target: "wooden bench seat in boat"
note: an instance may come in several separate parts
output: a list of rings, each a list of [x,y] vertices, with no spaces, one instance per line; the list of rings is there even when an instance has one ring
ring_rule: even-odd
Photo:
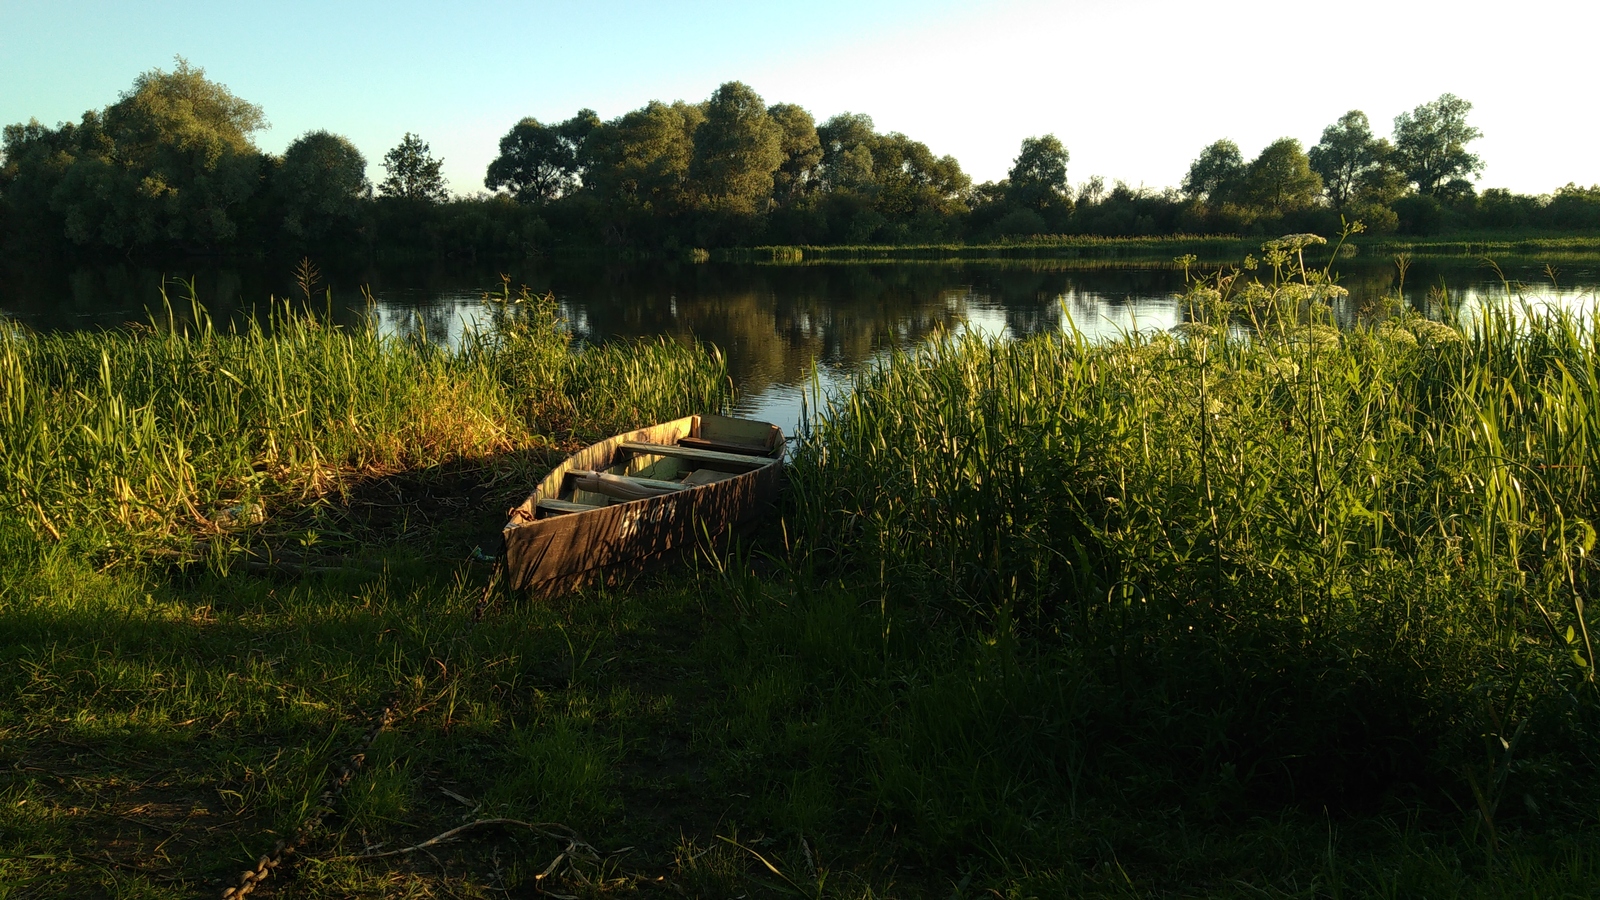
[[[678,443],[682,446],[690,448],[760,456],[769,456],[773,448],[764,445],[698,438],[690,436],[684,436],[679,439]]]
[[[754,468],[773,464],[777,461],[770,457],[755,456],[694,448],[677,445],[659,444],[634,441],[625,441],[620,444],[621,449],[635,452],[676,458],[694,462],[727,464],[744,466]]]
[[[589,482],[586,489],[593,493],[624,500],[638,499],[629,492],[624,496],[621,491],[615,494],[593,488],[622,483],[641,486],[659,493],[676,491],[737,477],[737,473],[726,472],[709,469],[697,469],[685,476],[682,482],[672,482],[628,476],[607,475],[602,483]],[[539,500],[538,507],[549,512],[560,514],[583,512],[603,507],[598,504],[579,503],[551,498]]]
[[[679,482],[582,470],[574,470],[570,473],[575,489],[626,501],[645,499],[686,489],[685,485]]]
[[[600,508],[596,506],[554,499],[540,499],[537,504],[539,509],[559,514],[584,512]]]

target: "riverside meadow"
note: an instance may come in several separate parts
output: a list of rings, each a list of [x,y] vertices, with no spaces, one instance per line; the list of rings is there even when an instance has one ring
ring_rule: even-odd
[[[1481,46],[1483,18],[1416,3],[1329,11],[1294,6],[878,2],[833,4],[459,4],[421,14],[387,5],[14,4],[3,6],[0,117],[0,900],[433,900],[767,900],[1586,898],[1600,896],[1600,563],[1600,185],[1581,54],[1545,53],[1537,66],[1479,66],[1418,48]],[[1600,28],[1600,11],[1555,2],[1496,11],[1495,45],[1543,46]],[[591,486],[704,490],[603,511],[585,491],[527,500],[554,470]],[[1328,67],[1241,77],[1269,49],[1311,35]],[[776,424],[788,440],[722,423],[663,448],[655,424],[703,413]],[[596,582],[559,594],[549,561],[598,564]],[[606,541],[663,557],[616,565]],[[540,510],[572,517],[505,535]]]
[[[1462,309],[1441,292],[1424,315],[1390,295],[1336,324],[1337,273],[1304,262],[1321,238],[1296,234],[1265,243],[1240,265],[1186,267],[1183,325],[1092,340],[1074,327],[1017,338],[945,331],[862,370],[843,391],[811,394],[779,515],[757,533],[711,546],[634,582],[545,602],[484,593],[500,514],[570,450],[623,428],[733,403],[726,361],[714,346],[670,341],[575,343],[550,299],[508,287],[490,301],[492,325],[449,347],[285,306],[236,330],[212,325],[196,298],[177,295],[148,325],[95,332],[0,331],[0,837],[0,896],[216,897],[281,840],[297,843],[257,896],[839,897],[1253,896],[1584,897],[1600,882],[1593,621],[1595,454],[1600,451],[1600,341],[1591,311],[1543,307],[1510,282],[1496,303]],[[364,757],[335,794],[326,793],[357,750]]]

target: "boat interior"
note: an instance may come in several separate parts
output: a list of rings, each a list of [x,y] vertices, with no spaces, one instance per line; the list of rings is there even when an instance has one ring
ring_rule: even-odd
[[[780,462],[785,440],[780,429],[767,423],[710,415],[697,415],[612,438],[571,457],[551,474],[539,488],[536,504],[536,518],[567,515],[616,504],[651,498],[718,482]]]

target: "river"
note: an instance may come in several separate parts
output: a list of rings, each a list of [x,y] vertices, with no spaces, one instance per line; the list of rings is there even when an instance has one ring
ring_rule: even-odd
[[[504,274],[512,286],[553,293],[574,334],[584,342],[656,336],[712,342],[726,353],[739,396],[738,411],[793,428],[814,365],[825,390],[891,349],[912,346],[941,329],[970,329],[1001,336],[1019,336],[1072,324],[1091,335],[1171,327],[1182,320],[1183,272],[1161,265],[1085,265],[1080,261],[785,265],[661,263],[595,265],[536,263],[501,269],[479,266],[337,270],[322,274],[311,305],[349,326],[373,317],[381,331],[452,343],[487,321],[484,293],[501,289]],[[187,282],[217,322],[240,323],[269,309],[268,297],[303,297],[287,272],[240,266],[197,266],[176,272],[122,265],[0,274],[0,313],[37,330],[108,328],[161,316],[163,279],[173,299],[187,297]],[[1473,259],[1419,260],[1410,265],[1403,290],[1408,303],[1426,309],[1439,290],[1462,307],[1507,296],[1502,274],[1527,298],[1586,309],[1600,290],[1599,256],[1562,259],[1549,273],[1537,259],[1506,262],[1499,272]],[[1394,292],[1399,281],[1393,261],[1356,258],[1335,266],[1354,306]]]

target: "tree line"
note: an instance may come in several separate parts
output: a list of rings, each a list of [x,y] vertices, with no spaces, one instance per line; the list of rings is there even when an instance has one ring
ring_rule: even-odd
[[[261,152],[253,139],[265,124],[264,112],[179,58],[173,71],[146,71],[112,105],[51,129],[35,121],[5,127],[0,154],[0,230],[11,247],[52,243],[87,252],[355,251],[498,256],[597,246],[646,252],[760,244],[891,244],[1020,239],[1043,234],[1141,235],[1335,230],[1341,217],[1362,220],[1370,230],[1425,234],[1468,229],[1600,230],[1600,187],[1567,186],[1545,196],[1475,189],[1483,161],[1468,148],[1482,134],[1467,122],[1472,104],[1449,93],[1396,117],[1390,137],[1377,136],[1364,112],[1352,110],[1327,127],[1309,151],[1295,138],[1279,138],[1248,162],[1235,142],[1223,138],[1202,149],[1179,186],[1156,191],[1091,177],[1073,187],[1068,180],[1069,149],[1053,134],[1025,138],[1005,178],[975,185],[957,161],[900,132],[880,132],[869,115],[844,112],[818,124],[807,110],[790,103],[767,104],[749,85],[729,81],[700,103],[656,101],[607,121],[588,108],[561,122],[517,121],[503,137],[478,194],[451,198],[427,141],[409,132],[380,162],[385,175],[374,187],[363,155],[348,139],[323,130],[301,135],[280,155]]]

